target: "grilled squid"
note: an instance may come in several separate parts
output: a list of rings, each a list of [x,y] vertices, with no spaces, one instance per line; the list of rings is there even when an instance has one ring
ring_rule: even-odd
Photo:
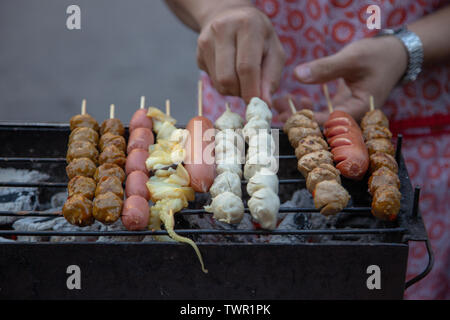
[[[186,154],[185,147],[187,133],[182,129],[177,129],[174,125],[176,121],[156,108],[150,107],[147,115],[152,118],[153,124],[153,128],[157,135],[157,143],[149,146],[149,156],[146,161],[146,166],[148,170],[153,172],[153,176],[148,180],[147,185],[151,199],[154,204],[150,210],[149,229],[154,230],[161,230],[161,224],[163,223],[168,233],[170,238],[163,236],[155,236],[154,238],[159,241],[166,241],[170,239],[180,242],[186,243],[193,247],[199,259],[203,273],[209,272],[205,269],[201,254],[195,242],[188,238],[176,234],[174,230],[174,214],[180,211],[188,206],[188,201],[193,201],[195,198],[195,192],[190,185],[190,178],[189,174],[182,164]],[[173,164],[177,166],[176,169],[172,169]]]

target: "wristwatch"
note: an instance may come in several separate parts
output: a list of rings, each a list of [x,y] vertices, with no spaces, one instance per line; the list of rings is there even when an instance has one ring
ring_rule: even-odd
[[[374,37],[383,36],[387,36],[389,35],[397,37],[403,44],[408,54],[408,63],[406,72],[401,81],[401,83],[405,83],[415,81],[422,70],[422,66],[424,57],[423,50],[423,44],[418,35],[413,32],[409,30],[404,26],[398,29],[383,29]]]

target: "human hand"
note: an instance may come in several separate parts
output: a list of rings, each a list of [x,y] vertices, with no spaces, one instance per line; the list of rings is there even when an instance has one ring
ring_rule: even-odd
[[[384,104],[392,90],[405,72],[407,65],[407,53],[400,40],[394,37],[387,36],[383,37],[359,40],[347,46],[337,53],[333,55],[319,59],[297,66],[294,73],[299,81],[306,84],[319,84],[334,80],[339,80],[337,92],[332,98],[334,109],[345,111],[354,117],[356,121],[360,120],[369,109],[369,97],[374,95],[375,107],[379,107]],[[328,112],[320,112],[315,114],[319,123],[323,123],[327,118]]]
[[[241,5],[228,8],[219,12],[213,12],[205,18],[201,26],[201,31],[198,39],[197,54],[197,61],[200,68],[208,73],[215,88],[223,95],[241,96],[247,104],[252,97],[260,97],[268,103],[272,104],[271,96],[278,87],[281,77],[282,70],[285,62],[285,55],[284,50],[278,38],[268,17],[256,8],[250,5]]]
[[[292,111],[288,100],[291,100],[297,110],[306,109],[313,109],[314,104],[312,100],[308,97],[290,94],[288,94],[281,97],[277,98],[273,100],[273,107],[277,112],[279,114],[274,115],[272,120],[274,124],[280,125],[284,124],[292,114]]]

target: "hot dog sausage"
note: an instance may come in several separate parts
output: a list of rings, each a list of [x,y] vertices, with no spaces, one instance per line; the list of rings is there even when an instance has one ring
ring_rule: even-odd
[[[137,128],[146,128],[150,130],[152,130],[152,125],[153,125],[152,121],[150,117],[147,117],[147,109],[138,109],[134,114],[130,122],[129,126],[129,130],[130,134],[133,131]]]
[[[197,116],[190,120],[186,128],[190,133],[187,146],[187,156],[185,162],[185,167],[189,174],[191,181],[190,186],[197,192],[208,192],[214,180],[215,176],[214,139],[213,141],[214,131],[207,131],[210,130],[214,130],[214,126],[210,120],[202,116]],[[208,132],[212,134],[204,134]]]
[[[126,229],[131,231],[136,230],[141,230],[145,229],[148,225],[149,217],[149,206],[148,201],[139,196],[133,195],[126,199],[123,210],[122,215],[122,222]]]
[[[148,175],[148,171],[146,167],[145,162],[147,160],[148,156],[148,152],[147,150],[139,149],[134,149],[128,154],[126,162],[125,169],[127,175],[134,171],[141,171]]]
[[[132,150],[137,149],[141,149],[148,150],[149,146],[154,143],[154,138],[153,134],[151,130],[147,128],[137,128],[131,132],[128,143],[127,149],[127,153],[130,154]]]
[[[364,177],[369,165],[369,158],[367,149],[359,126],[351,116],[345,112],[337,110],[332,113],[327,121],[324,125],[324,133],[332,150],[331,150],[334,160],[337,164],[336,167],[344,177],[355,180],[360,180]]]
[[[129,197],[133,195],[137,195],[141,197],[142,197],[148,201],[150,200],[150,196],[149,191],[146,185],[146,183],[148,180],[148,176],[144,173],[141,171],[132,171],[128,176],[126,181],[126,185],[125,192],[127,197]]]
[[[125,168],[127,176],[125,191],[127,198],[125,202],[122,217],[122,222],[127,230],[143,230],[148,226],[149,218],[149,203],[150,195],[146,185],[148,178],[148,171],[146,167],[145,162],[148,157],[148,149],[150,145],[154,143],[154,137],[152,131],[152,123],[151,118],[147,117],[147,109],[139,109],[133,116],[130,122],[130,135],[127,150],[128,155]]]

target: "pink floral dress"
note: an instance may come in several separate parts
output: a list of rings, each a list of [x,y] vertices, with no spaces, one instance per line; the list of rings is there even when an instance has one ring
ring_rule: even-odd
[[[420,208],[430,237],[436,260],[432,272],[424,279],[407,290],[404,297],[411,299],[450,299],[450,241],[449,237],[450,223],[450,87],[450,69],[443,67],[424,71],[416,82],[394,89],[382,110],[390,117],[391,130],[394,134],[402,133],[404,137],[403,150],[410,176],[414,184],[421,186]],[[421,0],[373,0],[369,1],[343,0],[255,0],[254,4],[270,18],[287,53],[287,60],[280,87],[274,98],[281,97],[289,93],[310,98],[316,104],[316,111],[324,111],[326,106],[320,85],[304,85],[297,82],[293,75],[293,69],[299,64],[335,53],[351,42],[374,35],[374,31],[367,28],[366,21],[369,16],[366,12],[368,5],[377,4],[381,9],[382,28],[394,28],[414,21],[427,14],[437,10],[448,3],[444,0],[427,1]],[[221,96],[213,87],[207,75],[202,73],[204,88],[204,114],[214,121],[224,110],[226,101],[230,102],[233,111],[244,115],[245,105],[240,98]],[[425,267],[428,260],[425,246],[420,243],[410,243],[409,261],[407,275],[408,279],[421,272]]]

